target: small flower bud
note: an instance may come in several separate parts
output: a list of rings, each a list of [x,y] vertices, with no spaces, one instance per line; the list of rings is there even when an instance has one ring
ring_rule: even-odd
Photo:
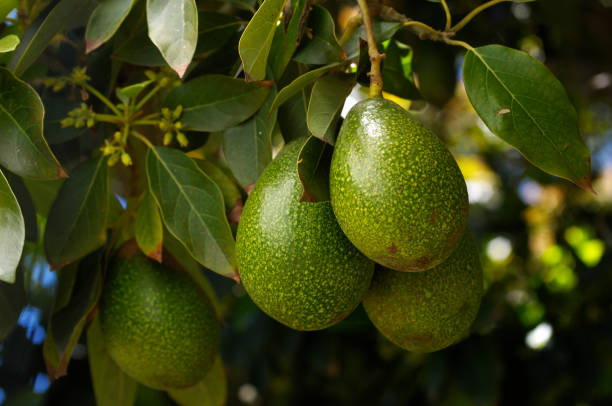
[[[123,152],[122,154],[121,152],[121,162],[122,162],[124,166],[131,166],[132,164],[132,160],[130,156],[127,152]]]
[[[173,137],[173,134],[170,132],[166,132],[164,135],[163,141],[163,145],[165,146],[169,145],[172,141]]]
[[[64,128],[69,127],[73,125],[75,120],[71,117],[68,117],[61,120],[61,127]]]
[[[172,117],[172,119],[176,121],[177,120],[179,119],[182,113],[183,109],[182,105],[178,105],[173,112]]]
[[[188,146],[189,142],[186,136],[181,132],[177,132],[177,140],[179,144],[181,147],[185,147]]]
[[[107,162],[108,166],[112,167],[113,166],[117,163],[120,157],[120,154],[116,153],[112,155],[111,155]]]
[[[86,125],[87,125],[88,128],[92,128],[95,124],[95,121],[93,117],[90,117],[87,121]]]

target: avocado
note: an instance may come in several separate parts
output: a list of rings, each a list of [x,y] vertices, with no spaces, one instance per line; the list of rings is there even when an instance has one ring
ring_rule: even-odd
[[[439,139],[398,105],[382,98],[371,98],[360,102],[351,109],[343,123],[333,153],[330,171],[330,191],[332,207],[342,229],[351,242],[370,259],[386,267],[400,271],[416,271],[429,269],[445,260],[456,247],[466,228],[468,209],[468,201],[466,185],[454,158]]]
[[[268,315],[287,326],[297,330],[318,330],[331,326],[346,317],[357,307],[369,285],[375,265],[362,255],[346,238],[335,219],[330,202],[300,202],[302,186],[298,177],[297,164],[299,152],[304,143],[302,139],[288,144],[275,160],[270,163],[259,178],[246,202],[238,228],[236,247],[240,278],[246,291],[255,303]]]
[[[123,371],[145,385],[157,389],[181,388],[191,386],[203,378],[212,366],[219,347],[220,329],[215,310],[211,301],[200,287],[185,273],[173,270],[148,259],[139,253],[127,258],[118,258],[110,265],[99,306],[101,325],[106,348],[111,357]]]
[[[405,349],[416,352],[431,352],[440,350],[462,339],[467,333],[476,316],[481,300],[483,285],[482,271],[474,238],[468,230],[457,248],[445,262],[425,272],[399,272],[381,267],[377,268],[370,288],[364,298],[363,304],[368,316],[376,328],[393,343]]]

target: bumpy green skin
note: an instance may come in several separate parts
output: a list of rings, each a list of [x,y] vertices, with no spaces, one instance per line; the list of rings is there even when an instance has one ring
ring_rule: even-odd
[[[237,231],[237,253],[240,277],[246,291],[257,305],[268,315],[287,326],[297,330],[319,330],[337,323],[353,311],[361,300],[370,283],[375,265],[362,255],[345,237],[336,221],[329,202],[309,203],[299,203],[302,189],[297,172],[297,157],[304,140],[290,144],[263,172],[246,202]]]
[[[369,258],[386,267],[401,271],[418,271],[428,269],[442,262],[456,247],[466,228],[468,208],[467,188],[461,173],[451,154],[437,137],[395,103],[382,99],[367,99],[354,106],[343,123],[334,149],[330,173],[330,191],[333,210],[342,229],[352,243]]]
[[[438,266],[424,272],[412,273],[399,272],[383,268],[377,268],[370,288],[366,294],[363,303],[369,318],[380,332],[390,340],[402,348],[417,352],[433,352],[444,348],[462,339],[467,333],[476,316],[482,296],[482,271],[475,242],[470,232],[466,232],[458,247],[447,260]]]
[[[211,301],[199,287],[187,274],[167,268],[140,255],[136,255],[128,259],[117,259],[109,270],[100,304],[100,318],[106,347],[113,360],[129,375],[140,382],[155,389],[167,389],[188,387],[200,381],[212,366],[219,346],[220,336],[220,327]]]

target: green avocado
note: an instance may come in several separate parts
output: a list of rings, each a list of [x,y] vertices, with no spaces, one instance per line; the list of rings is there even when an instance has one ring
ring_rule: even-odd
[[[400,347],[415,352],[433,352],[444,348],[462,339],[467,333],[477,314],[480,304],[483,286],[482,272],[477,249],[473,236],[468,230],[457,248],[448,259],[441,264],[427,271],[414,273],[400,272],[383,268],[377,268],[370,288],[366,294],[363,303],[368,316],[377,329],[386,337]]]
[[[185,273],[173,270],[150,260],[139,253],[129,258],[117,258],[109,269],[99,307],[101,325],[106,348],[109,354],[122,370],[138,381],[153,388],[166,390],[191,386],[203,378],[212,366],[219,347],[220,335],[219,323],[211,301],[201,288]]]
[[[256,304],[268,315],[287,326],[297,330],[317,330],[326,328],[342,320],[356,308],[368,287],[374,271],[374,264],[362,255],[346,238],[336,221],[329,201],[316,203],[300,202],[302,186],[298,177],[297,166],[298,154],[305,140],[296,140],[286,146],[279,156],[266,168],[256,183],[246,203],[238,226],[236,251],[239,265],[239,274],[245,290]]]
[[[468,209],[468,201],[466,185],[454,158],[439,139],[398,105],[382,98],[371,98],[356,104],[348,114],[342,125],[333,153],[330,172],[330,195],[334,212],[342,229],[351,242],[370,259],[386,267],[400,271],[416,271],[429,269],[445,260],[456,247],[466,228]]]

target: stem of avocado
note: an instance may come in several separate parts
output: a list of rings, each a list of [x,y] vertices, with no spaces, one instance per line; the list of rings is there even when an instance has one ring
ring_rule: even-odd
[[[381,62],[385,55],[378,52],[372,21],[366,0],[356,0],[360,8],[368,45],[368,52],[371,63],[371,69],[369,73],[370,81],[370,85],[369,96],[372,98],[381,98],[382,94],[383,84],[381,72]]]

